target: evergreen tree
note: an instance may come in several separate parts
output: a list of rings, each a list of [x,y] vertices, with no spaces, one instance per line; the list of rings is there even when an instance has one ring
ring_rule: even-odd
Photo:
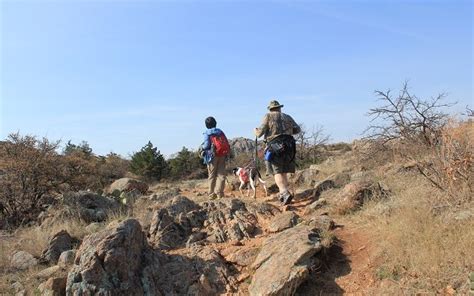
[[[171,176],[180,178],[191,175],[195,174],[204,167],[201,160],[196,152],[191,151],[184,146],[177,154],[174,158],[171,158],[168,162],[169,172]]]
[[[86,141],[82,141],[80,144],[76,145],[72,143],[71,144],[71,140],[69,140],[66,145],[63,151],[63,154],[66,155],[77,154],[81,154],[84,156],[88,157],[92,155],[92,149]]]
[[[140,151],[133,154],[130,165],[131,171],[136,174],[144,177],[148,179],[152,179],[159,180],[164,176],[166,172],[167,166],[166,162],[163,156],[157,148],[149,141]]]

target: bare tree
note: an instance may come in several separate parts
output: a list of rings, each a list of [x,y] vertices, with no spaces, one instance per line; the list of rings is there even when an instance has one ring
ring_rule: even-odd
[[[329,140],[329,136],[324,133],[324,128],[319,125],[315,127],[313,126],[311,130],[308,130],[306,126],[303,123],[299,124],[301,129],[300,133],[296,135],[295,139],[297,143],[297,153],[296,157],[297,161],[301,164],[311,163],[315,163],[322,157],[321,152],[321,146],[327,144]]]
[[[379,100],[382,101],[382,105],[378,107],[370,109],[367,115],[371,118],[372,124],[364,131],[365,139],[378,140],[383,145],[395,140],[399,139],[411,141],[416,141],[428,146],[433,146],[439,132],[447,122],[448,116],[442,109],[452,106],[452,103],[441,103],[447,94],[442,93],[427,100],[423,100],[410,93],[407,82],[405,82],[402,89],[399,94],[394,96],[390,89],[385,92],[377,90],[375,93]]]

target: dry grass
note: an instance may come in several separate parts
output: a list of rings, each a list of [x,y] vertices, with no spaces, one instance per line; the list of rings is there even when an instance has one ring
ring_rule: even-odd
[[[473,250],[474,236],[474,218],[472,217],[459,221],[455,219],[455,211],[463,210],[454,208],[432,209],[432,198],[439,198],[440,193],[435,191],[431,185],[423,178],[405,177],[398,175],[387,178],[387,182],[394,192],[394,198],[384,203],[367,203],[357,218],[369,225],[368,230],[377,239],[380,250],[378,255],[380,264],[375,271],[376,275],[380,280],[387,279],[395,281],[403,291],[409,294],[424,293],[436,293],[451,285],[460,294],[467,294],[469,288],[467,280],[470,272],[474,270],[474,254]],[[467,210],[473,209],[472,205],[464,205]]]

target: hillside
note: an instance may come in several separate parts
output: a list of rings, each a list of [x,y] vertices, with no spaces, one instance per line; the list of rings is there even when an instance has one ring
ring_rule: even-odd
[[[374,164],[361,159],[360,145],[356,143],[350,150],[332,147],[333,155],[321,164],[298,172],[291,177],[292,188],[296,194],[295,203],[282,208],[273,195],[266,198],[259,187],[256,200],[241,196],[234,188],[235,178],[230,175],[225,198],[212,201],[206,200],[206,182],[197,180],[147,184],[129,179],[114,183],[105,193],[117,190],[128,198],[128,206],[119,205],[114,199],[89,192],[79,192],[62,196],[59,203],[44,211],[37,224],[3,234],[0,255],[1,276],[0,291],[7,294],[55,291],[72,295],[84,293],[140,294],[247,295],[337,295],[341,294],[372,295],[434,293],[448,295],[465,294],[470,290],[469,272],[473,270],[474,213],[471,201],[453,208],[433,207],[433,196],[442,197],[429,182],[418,174],[411,164],[398,161],[380,160]],[[266,178],[267,186],[273,188],[271,178]]]

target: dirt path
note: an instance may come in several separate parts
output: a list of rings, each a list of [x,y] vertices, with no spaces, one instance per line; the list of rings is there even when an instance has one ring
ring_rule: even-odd
[[[298,289],[298,295],[302,296],[311,295],[368,295],[367,291],[375,285],[375,281],[373,269],[373,261],[375,260],[373,254],[373,245],[368,239],[363,230],[355,226],[348,221],[344,224],[342,221],[337,221],[339,226],[335,229],[336,241],[334,245],[324,254],[324,261],[319,269],[312,272],[309,280]]]
[[[334,232],[336,238],[334,244],[324,255],[324,262],[320,268],[312,272],[308,281],[301,286],[297,291],[297,295],[368,295],[367,291],[374,287],[377,284],[374,275],[375,258],[374,253],[374,244],[365,232],[364,229],[353,222],[349,218],[342,216],[334,217],[336,225]],[[287,209],[293,211],[299,215],[304,216],[305,208],[313,201],[307,200],[293,201],[291,206]],[[269,197],[264,197],[262,193],[257,191],[257,201],[268,202],[277,206],[280,206],[279,202]],[[241,198],[238,192],[228,191],[225,195],[237,198]]]

